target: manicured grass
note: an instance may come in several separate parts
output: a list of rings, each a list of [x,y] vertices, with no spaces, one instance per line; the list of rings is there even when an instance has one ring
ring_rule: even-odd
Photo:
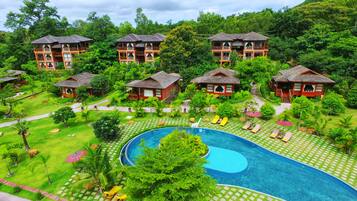
[[[352,127],[357,127],[357,109],[355,109],[347,108],[344,114],[343,114],[336,116],[326,116],[327,120],[329,121],[326,127],[327,128],[331,128],[338,127],[339,125],[339,121],[341,118],[345,116],[352,115]]]
[[[70,126],[67,128],[60,124],[58,125],[54,124],[52,119],[48,118],[31,122],[29,126],[29,130],[30,134],[27,139],[31,147],[38,150],[41,154],[50,156],[48,163],[48,166],[51,177],[55,182],[49,186],[44,168],[39,162],[39,158],[29,159],[28,157],[18,165],[15,169],[14,167],[15,175],[9,178],[6,178],[7,172],[4,163],[0,163],[0,177],[5,178],[15,183],[27,185],[41,189],[49,192],[53,192],[65,183],[74,172],[71,164],[64,162],[67,156],[81,149],[86,145],[90,143],[99,143],[92,132],[92,128],[88,122],[84,122],[79,116],[75,121],[70,122]],[[0,131],[4,133],[4,137],[0,137],[0,151],[4,149],[6,144],[11,143],[22,143],[21,136],[17,135],[16,130],[12,127],[1,128]],[[106,113],[102,112],[93,111],[91,115],[91,122]],[[50,133],[50,131],[55,128],[61,129],[60,133],[54,134]],[[32,173],[33,166],[35,168]]]
[[[31,200],[36,200],[36,194],[28,191],[21,190],[20,192],[16,193],[14,193],[14,188],[4,185],[0,185],[0,192],[4,192],[15,195],[19,197],[25,198]]]

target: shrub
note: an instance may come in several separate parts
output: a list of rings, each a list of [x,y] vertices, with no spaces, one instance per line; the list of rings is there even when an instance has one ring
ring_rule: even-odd
[[[271,119],[274,115],[276,111],[275,111],[274,107],[270,104],[269,103],[265,103],[261,108],[260,111],[262,115],[262,118],[267,120]]]
[[[242,91],[234,93],[231,99],[232,102],[235,103],[240,103],[251,99],[252,97],[251,93],[248,91],[242,90]]]
[[[189,112],[191,117],[199,116],[203,116],[204,115],[206,111],[204,110],[208,105],[206,93],[205,93],[202,91],[197,91],[193,96],[191,101],[190,104],[190,108]]]
[[[178,108],[172,108],[172,110],[169,116],[172,118],[180,117],[181,115],[180,109]]]
[[[357,81],[355,81],[352,85],[351,89],[348,91],[347,98],[347,105],[352,108],[357,108]]]
[[[144,107],[144,101],[140,100],[135,102],[134,101],[133,107],[135,111],[135,117],[144,117],[146,115],[145,111],[143,107]]]
[[[13,189],[13,193],[16,194],[22,191],[22,190],[19,186],[15,186]]]
[[[92,124],[96,137],[105,140],[111,140],[115,139],[121,134],[122,130],[122,129],[119,125],[120,122],[118,117],[112,116],[104,116]]]
[[[71,107],[64,107],[54,112],[54,114],[52,116],[53,119],[56,124],[63,122],[65,126],[68,127],[68,120],[76,117],[76,115],[73,111]]]
[[[77,101],[85,101],[89,96],[87,88],[85,86],[81,86],[77,88],[76,90],[77,98],[76,96]]]
[[[229,102],[225,102],[219,105],[217,110],[217,114],[222,117],[229,117],[229,118],[234,116],[236,112],[235,113],[235,109],[232,104],[228,103]]]
[[[314,108],[314,103],[307,98],[308,97],[302,96],[294,99],[292,105],[292,112],[295,117],[299,118],[303,118],[313,113]]]
[[[104,75],[98,75],[94,77],[93,77],[91,81],[90,80],[90,85],[92,86],[94,94],[99,95],[97,94],[102,95],[109,91],[109,82],[108,78]]]
[[[327,114],[330,115],[337,115],[345,112],[345,108],[344,103],[345,101],[342,96],[332,92],[332,93],[327,94],[323,99],[322,102],[322,111]]]
[[[35,199],[38,201],[42,200],[44,197],[42,194],[43,193],[37,192],[35,196]]]

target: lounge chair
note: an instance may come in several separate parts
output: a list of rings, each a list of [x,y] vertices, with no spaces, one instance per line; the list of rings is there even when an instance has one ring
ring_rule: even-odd
[[[255,126],[257,124],[253,123],[249,126],[248,130],[252,130]]]
[[[291,132],[287,132],[282,139],[282,141],[287,142],[290,140],[293,134]]]
[[[111,199],[123,188],[120,186],[115,186],[109,191],[107,191],[103,193],[103,197],[107,199]]]
[[[275,138],[273,139],[277,138],[278,134],[279,135],[280,130],[278,129],[274,129],[271,134],[270,137],[271,138]]]
[[[127,195],[125,194],[117,194],[113,199],[112,201],[126,201],[127,199]]]
[[[219,121],[220,117],[219,115],[215,115],[214,119],[210,122],[213,124],[215,124]]]
[[[222,121],[220,123],[221,126],[225,126],[228,122],[228,118],[226,117],[224,117]]]
[[[248,129],[251,125],[252,123],[248,121],[249,122],[246,122],[242,128],[243,129],[248,130]]]
[[[255,126],[251,131],[252,133],[256,133],[261,129],[261,125],[260,124],[256,124]]]

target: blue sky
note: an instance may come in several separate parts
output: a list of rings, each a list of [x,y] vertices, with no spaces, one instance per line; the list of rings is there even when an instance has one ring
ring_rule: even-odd
[[[174,22],[184,19],[196,19],[200,11],[208,12],[207,11],[219,13],[224,16],[250,11],[259,11],[265,8],[270,8],[277,10],[286,6],[291,7],[303,2],[303,0],[220,0],[52,0],[50,4],[58,8],[58,13],[62,16],[66,16],[70,22],[72,22],[77,19],[86,19],[89,12],[94,11],[101,15],[107,13],[115,24],[119,24],[124,21],[128,21],[133,23],[135,16],[135,11],[137,7],[141,7],[144,9],[144,13],[152,20],[164,23],[171,19]],[[6,20],[6,15],[9,11],[13,11],[17,12],[22,4],[22,0],[0,0],[0,30],[5,30],[4,23]]]

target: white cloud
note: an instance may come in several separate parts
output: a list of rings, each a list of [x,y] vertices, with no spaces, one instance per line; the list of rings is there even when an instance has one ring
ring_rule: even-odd
[[[112,19],[115,24],[119,24],[124,21],[128,21],[133,22],[135,17],[136,8],[140,7],[143,8],[145,14],[151,19],[164,23],[170,20],[175,21],[186,19],[196,19],[200,11],[209,12],[213,11],[225,16],[246,11],[258,11],[267,8],[271,8],[275,10],[288,6],[291,7],[304,1],[302,0],[252,0],[248,1],[244,0],[52,0],[50,5],[57,7],[60,16],[66,16],[69,20],[71,22],[77,19],[86,19],[89,12],[94,11],[101,15],[108,14]],[[6,20],[6,14],[10,11],[17,11],[22,4],[22,0],[0,0],[0,30],[5,29],[3,25]]]

